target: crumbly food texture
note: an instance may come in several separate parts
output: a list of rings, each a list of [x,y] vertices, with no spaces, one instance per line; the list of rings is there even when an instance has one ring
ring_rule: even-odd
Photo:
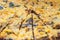
[[[0,40],[60,40],[60,0],[0,0]],[[32,27],[33,25],[33,29]]]

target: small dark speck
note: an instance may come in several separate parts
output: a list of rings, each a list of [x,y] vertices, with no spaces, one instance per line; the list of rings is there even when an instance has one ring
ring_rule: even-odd
[[[9,40],[14,40],[11,38],[9,38]]]
[[[31,10],[31,13],[35,13],[35,11],[33,10]]]
[[[6,32],[8,35],[13,33],[11,32]]]
[[[2,1],[7,3],[8,1],[9,0],[4,0]]]
[[[57,24],[54,29],[60,29],[60,24]]]
[[[48,2],[44,2],[47,4],[48,4]]]
[[[50,6],[53,6],[53,4],[54,3],[50,2]]]
[[[16,5],[15,7],[20,7],[20,5]]]
[[[2,25],[0,25],[0,28],[2,28]]]
[[[40,0],[37,0],[38,3]]]
[[[53,21],[48,24],[51,25],[55,23]]]
[[[56,40],[60,40],[60,37],[56,37]]]
[[[3,6],[0,6],[0,10],[4,9],[3,8]]]
[[[12,2],[10,2],[9,5],[9,7],[14,7],[14,3]]]
[[[28,6],[24,5],[25,8],[28,8],[26,7]]]

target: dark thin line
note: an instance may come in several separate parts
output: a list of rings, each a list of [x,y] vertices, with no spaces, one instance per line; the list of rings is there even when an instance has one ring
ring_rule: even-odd
[[[1,33],[6,27],[6,25],[0,32]]]
[[[6,28],[8,24],[7,23],[4,27],[3,25],[0,31],[0,33]]]
[[[34,32],[33,23],[33,13],[32,16],[32,28],[33,40],[35,40]]]
[[[20,30],[24,21],[23,19],[19,27],[19,31]]]

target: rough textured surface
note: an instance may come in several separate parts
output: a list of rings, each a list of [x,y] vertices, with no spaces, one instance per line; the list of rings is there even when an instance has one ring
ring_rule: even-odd
[[[0,40],[60,40],[60,0],[0,0]]]

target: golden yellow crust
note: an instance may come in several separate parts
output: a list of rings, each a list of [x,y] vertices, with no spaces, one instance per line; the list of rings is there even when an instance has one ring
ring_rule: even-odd
[[[32,39],[33,40],[34,38],[35,37],[36,40],[38,40],[39,38],[39,40],[44,37],[49,36],[47,37],[51,40],[52,35],[53,36],[56,37],[59,35],[57,35],[59,31],[60,33],[60,1],[58,0],[7,0],[9,1],[5,0],[0,0],[0,38],[3,38],[9,40],[9,38],[15,40],[31,40]],[[32,30],[32,20],[33,22],[33,29],[35,30]],[[32,18],[32,14],[33,16],[33,21]],[[33,36],[33,31],[34,33],[34,37]],[[57,25],[59,26],[56,26]]]

